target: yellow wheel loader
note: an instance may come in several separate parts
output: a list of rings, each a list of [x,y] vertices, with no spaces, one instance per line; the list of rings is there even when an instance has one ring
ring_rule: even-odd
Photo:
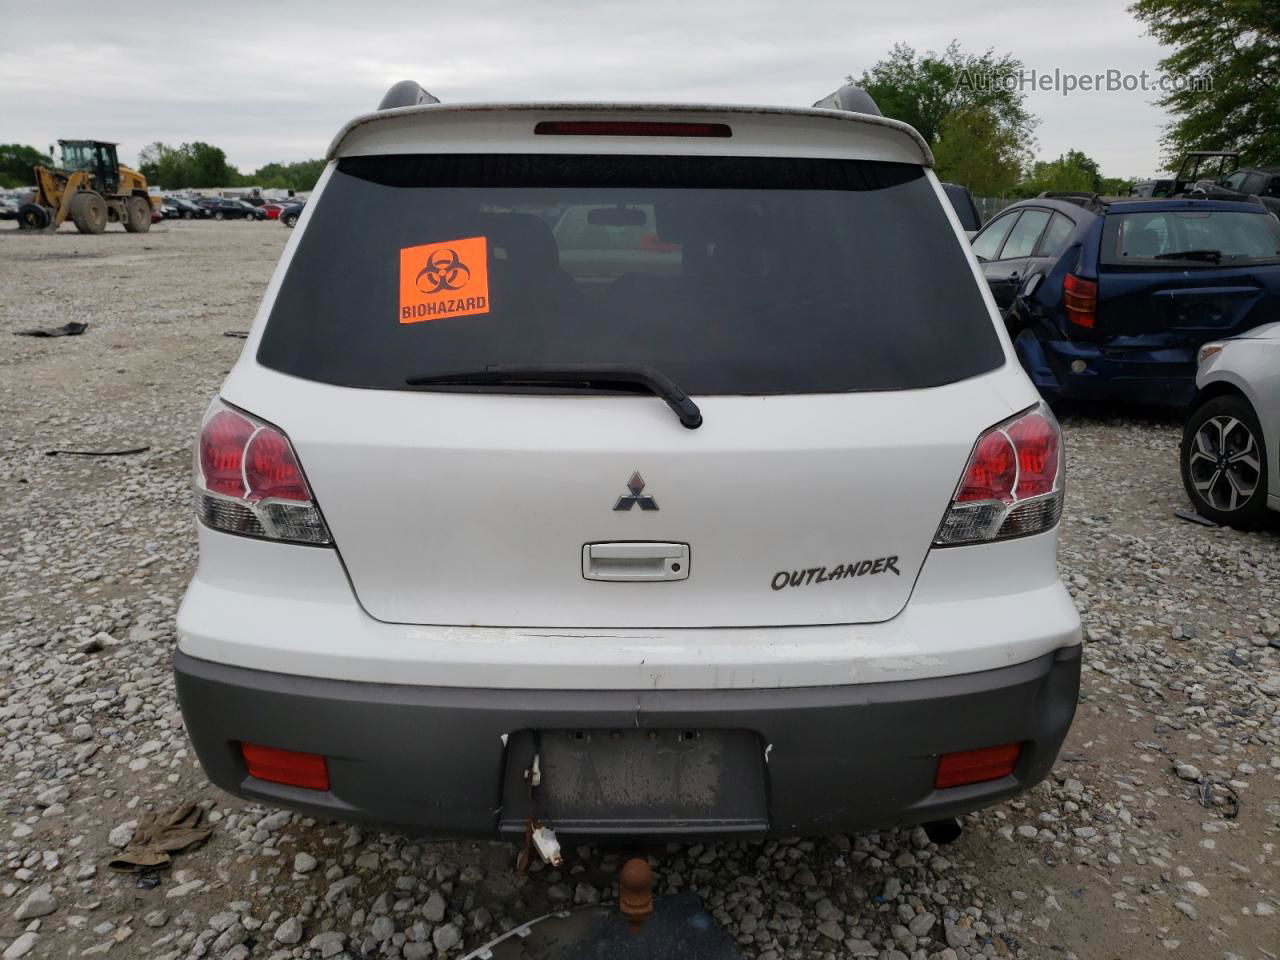
[[[33,168],[37,189],[35,193],[26,197],[18,212],[19,227],[34,229],[58,228],[69,216],[81,233],[101,234],[108,223],[119,222],[130,232],[141,233],[150,230],[152,205],[145,178],[139,173],[118,163],[115,143],[84,140],[60,140],[62,163],[60,169],[38,165]]]

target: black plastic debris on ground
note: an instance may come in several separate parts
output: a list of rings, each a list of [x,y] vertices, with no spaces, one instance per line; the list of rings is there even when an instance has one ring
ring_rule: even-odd
[[[638,931],[633,931],[615,904],[605,904],[548,915],[513,929],[497,939],[466,955],[463,960],[615,960],[743,960],[728,936],[705,909],[700,898],[691,892],[655,898],[653,913]]]
[[[108,457],[134,455],[150,451],[150,446],[142,446],[142,447],[113,450],[98,451],[57,449],[45,451],[47,456],[60,456],[58,455],[93,457]]]
[[[161,876],[159,872],[155,870],[149,870],[140,872],[136,875],[135,885],[138,889],[142,889],[146,890],[153,889],[161,884]]]
[[[88,323],[76,322],[68,322],[60,327],[46,328],[38,328],[16,331],[13,335],[45,338],[82,335],[88,327]]]
[[[1201,515],[1197,512],[1188,508],[1177,508],[1173,511],[1175,517],[1204,526],[1212,528],[1216,528],[1220,525]]]
[[[247,339],[248,331],[233,330],[223,332],[223,337],[242,339]]]

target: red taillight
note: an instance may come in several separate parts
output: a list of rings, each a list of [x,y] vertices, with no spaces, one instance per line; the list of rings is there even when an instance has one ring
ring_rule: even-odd
[[[211,492],[236,497],[243,497],[246,492],[243,474],[244,449],[254,431],[254,426],[244,417],[232,411],[224,409],[216,413],[205,424],[199,440],[199,461],[206,488]]]
[[[987,435],[980,440],[972,456],[961,485],[954,498],[956,502],[983,500],[998,500],[1009,502],[1013,499],[1017,470],[1018,458],[1010,438],[1001,432],[997,431]]]
[[[195,475],[198,513],[202,522],[211,528],[253,537],[319,545],[332,544],[330,534],[311,493],[291,443],[281,430],[216,401],[206,416],[198,442]]]
[[[1093,329],[1096,324],[1097,297],[1098,287],[1096,281],[1088,280],[1068,273],[1064,279],[1064,287],[1063,304],[1070,322],[1084,328]]]
[[[1063,494],[1061,480],[1061,437],[1059,428],[1047,406],[1042,405],[982,433],[974,449],[933,542],[938,547],[982,542],[1039,532],[1054,527],[1060,517]]]
[[[995,747],[945,754],[939,757],[935,778],[935,788],[942,789],[969,784],[986,782],[1002,778],[1012,773],[1020,756],[1021,744],[1015,743]]]
[[[262,427],[252,438],[245,450],[245,475],[248,482],[248,496],[249,500],[278,499],[298,501],[307,501],[311,499],[305,482],[288,440],[280,433],[269,427]]]
[[[1007,432],[1017,451],[1018,473],[1016,496],[1021,499],[1049,493],[1054,489],[1058,473],[1059,457],[1059,437],[1057,427],[1039,413],[1032,413],[1020,419],[1010,426]]]
[[[284,750],[246,743],[241,743],[241,752],[248,774],[255,779],[313,790],[327,791],[330,787],[326,760],[322,755]]]
[[[732,137],[731,129],[727,124],[713,123],[668,121],[542,121],[536,124],[534,131],[535,135],[685,137],[700,137],[723,138]]]

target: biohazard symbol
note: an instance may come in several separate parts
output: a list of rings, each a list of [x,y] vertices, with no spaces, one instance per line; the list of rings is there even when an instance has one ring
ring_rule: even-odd
[[[471,271],[461,260],[454,249],[448,248],[433,252],[424,267],[418,274],[415,281],[419,290],[426,294],[457,290],[465,286],[471,278]]]
[[[402,248],[399,252],[399,322],[403,324],[489,313],[488,264],[487,241],[485,237],[456,238]]]

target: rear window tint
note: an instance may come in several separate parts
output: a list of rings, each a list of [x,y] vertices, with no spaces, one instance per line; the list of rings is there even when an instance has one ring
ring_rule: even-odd
[[[517,155],[414,156],[343,158],[320,197],[279,291],[257,357],[264,365],[300,377],[348,386],[402,389],[407,377],[476,371],[494,364],[645,364],[659,369],[691,394],[811,393],[920,388],[968,378],[1003,364],[1003,353],[965,254],[922,167],[864,161],[759,158]]]
[[[1104,226],[1102,263],[1114,265],[1155,262],[1176,267],[1211,267],[1224,264],[1269,263],[1280,262],[1280,222],[1267,212],[1180,210],[1108,215]]]

